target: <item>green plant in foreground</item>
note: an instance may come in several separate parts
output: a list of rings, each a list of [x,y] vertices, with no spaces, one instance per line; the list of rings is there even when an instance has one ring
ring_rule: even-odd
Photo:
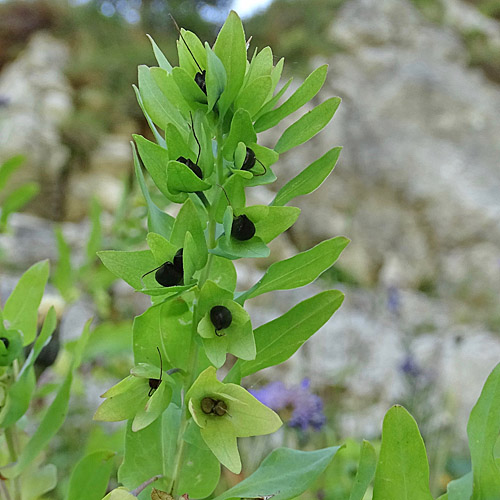
[[[98,254],[106,267],[138,291],[151,296],[152,306],[134,321],[133,338],[135,364],[129,376],[107,391],[94,419],[108,421],[128,420],[124,460],[117,478],[129,491],[159,475],[154,487],[171,494],[202,498],[211,495],[220,480],[220,463],[236,474],[242,470],[236,438],[272,433],[282,425],[279,417],[240,386],[241,378],[286,360],[333,315],[344,299],[340,291],[325,291],[296,305],[284,315],[254,330],[244,302],[266,292],[296,288],[312,282],[335,262],[349,241],[343,237],[333,238],[291,258],[271,265],[261,280],[248,290],[237,292],[234,259],[268,257],[270,242],[294,224],[301,210],[285,205],[295,197],[313,192],[333,170],[341,148],[333,148],[283,187],[270,205],[246,206],[246,189],[275,181],[272,166],[282,154],[312,138],[331,120],[341,100],[332,97],[307,113],[284,132],[273,150],[258,144],[257,133],[271,128],[315,97],[326,79],[326,65],[316,69],[282,105],[276,106],[290,82],[276,93],[283,65],[283,59],[274,66],[272,52],[268,46],[247,60],[247,46],[240,18],[232,11],[212,47],[205,45],[191,32],[182,30],[178,45],[180,67],[172,67],[158,47],[152,42],[159,67],[139,66],[139,88],[134,90],[157,143],[136,135],[133,149],[136,174],[148,207],[147,251],[103,251]],[[281,449],[270,455],[252,477],[267,474],[277,466],[284,477],[271,487],[256,484],[253,496],[279,493],[286,498],[302,493],[330,462],[339,447],[310,452]],[[158,209],[147,190],[141,162],[167,201],[182,205],[175,218]],[[238,358],[223,382],[217,379],[217,369],[225,365],[227,352]],[[127,494],[123,489],[114,491],[111,498]],[[152,486],[148,486],[138,497],[145,498]],[[289,481],[291,476],[302,477],[300,482]]]

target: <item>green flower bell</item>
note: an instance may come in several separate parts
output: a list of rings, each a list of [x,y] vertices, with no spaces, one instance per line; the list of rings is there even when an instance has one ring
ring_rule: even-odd
[[[224,363],[228,352],[239,358],[247,360],[255,359],[256,349],[250,317],[243,307],[232,300],[234,296],[231,292],[220,287],[212,281],[208,280],[201,289],[198,310],[202,318],[198,325],[197,330],[203,341],[204,348],[208,358],[214,366],[221,367]]]
[[[131,374],[100,396],[107,399],[99,407],[94,416],[94,420],[103,421],[117,421],[133,419],[132,428],[134,432],[141,430],[149,425],[160,416],[170,403],[173,391],[172,387],[173,381],[168,372],[164,372],[161,368],[145,363],[140,363],[131,370]]]
[[[201,436],[207,445],[221,463],[234,473],[239,473],[241,469],[241,462],[237,446],[237,437],[247,437],[268,434],[276,431],[282,424],[278,415],[260,402],[241,386],[234,384],[224,384],[216,379],[216,367],[210,367],[202,372],[186,394],[189,410],[195,422],[200,428]]]

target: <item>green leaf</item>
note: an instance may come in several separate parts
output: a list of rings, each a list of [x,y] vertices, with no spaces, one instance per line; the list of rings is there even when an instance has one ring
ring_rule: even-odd
[[[71,264],[71,248],[64,238],[61,227],[56,227],[55,230],[58,252],[58,259],[54,273],[53,271],[52,281],[65,300],[69,302],[74,299],[78,292],[75,287],[75,274]]]
[[[25,155],[16,155],[6,160],[0,167],[0,191],[4,189],[11,175],[24,163],[25,159]]]
[[[192,108],[192,107],[186,100],[183,94],[179,88],[172,73],[168,72],[162,68],[156,67],[150,68],[150,73],[154,81],[163,94],[163,98],[166,99],[176,107],[181,113],[181,115],[186,116]],[[164,141],[160,141],[155,137],[156,141],[159,145],[164,146]]]
[[[135,172],[142,192],[148,208],[148,227],[151,232],[157,233],[169,238],[172,229],[174,218],[160,210],[152,200],[148,191],[137,153],[133,142],[131,142],[133,153]]]
[[[270,76],[261,76],[253,81],[241,91],[236,100],[235,103],[236,108],[242,108],[248,111],[252,117],[259,111],[265,102],[272,86],[272,81]]]
[[[177,46],[179,59],[179,65],[189,73],[193,79],[196,73],[200,71],[200,68],[206,68],[207,62],[205,49],[202,43],[195,33],[181,28],[181,33],[182,35],[177,42]]]
[[[270,76],[273,69],[273,56],[271,48],[267,46],[254,56],[251,61],[247,72],[245,78],[245,88],[249,85],[255,80],[263,76]]]
[[[133,88],[139,105],[153,134],[156,141],[160,146],[164,147],[166,146],[165,141],[159,133],[157,129],[146,110],[139,90],[134,84]]]
[[[243,27],[240,19],[235,11],[231,11],[220,31],[213,47],[214,52],[222,62],[225,68],[227,76],[227,85],[220,99],[218,107],[221,116],[223,116],[237,95],[243,83],[247,65],[246,54],[246,42]]]
[[[433,500],[429,487],[429,467],[424,444],[417,425],[412,416],[402,406],[396,405],[389,410],[384,418],[382,434],[382,441],[379,460],[376,471],[373,494],[373,500]]]
[[[248,207],[243,211],[255,224],[256,231],[256,235],[262,239],[266,244],[291,227],[295,222],[300,214],[300,209],[296,207],[285,207],[263,206],[256,205]],[[259,212],[262,208],[266,208],[264,217],[259,217]]]
[[[236,485],[215,498],[214,500],[222,500],[238,498],[259,498],[264,496],[273,495],[273,500],[287,500],[295,498],[308,489],[326,468],[332,460],[337,452],[342,447],[331,447],[314,451],[302,451],[283,448],[276,449],[269,455],[265,459],[254,473]]]
[[[472,471],[455,480],[449,482],[447,486],[447,493],[438,499],[447,500],[470,500],[473,490],[473,475]]]
[[[113,464],[113,458],[116,454],[112,451],[106,450],[100,450],[85,456],[77,463],[70,477],[69,488],[66,500],[100,500],[105,495]]]
[[[285,131],[278,141],[274,149],[281,154],[311,139],[327,125],[335,113],[341,101],[339,97],[334,97],[327,100],[302,116],[301,118],[285,130]]]
[[[467,430],[471,455],[473,478],[473,492],[471,500],[494,500],[499,498],[500,486],[500,469],[494,458],[494,448],[500,432],[500,362],[491,373],[486,381],[480,396],[470,415]]]
[[[39,335],[36,340],[16,380],[9,389],[9,397],[6,404],[0,411],[0,420],[2,427],[7,428],[11,426],[25,414],[29,406],[36,382],[34,373],[32,367],[38,356],[45,345],[49,342],[57,324],[57,316],[54,307],[51,307],[48,312]]]
[[[16,189],[7,195],[3,201],[1,208],[0,219],[0,229],[6,226],[8,218],[11,214],[18,211],[35,196],[39,193],[40,189],[39,185],[36,183],[27,183]]]
[[[89,330],[91,319],[86,324],[82,333],[78,341],[75,349],[72,363],[65,377],[56,394],[55,398],[43,416],[39,425],[21,452],[16,463],[0,469],[1,474],[9,479],[17,476],[36,459],[37,456],[43,451],[64,422],[68,408],[73,373],[78,367],[81,360],[81,354],[89,337]]]
[[[278,206],[283,206],[295,197],[308,194],[316,190],[324,181],[332,171],[335,166],[341,151],[342,147],[337,147],[332,149],[320,158],[315,161],[280,189],[273,201],[271,205]]]
[[[258,120],[261,116],[268,112],[272,110],[291,84],[294,78],[290,78],[276,94],[268,100],[254,118]]]
[[[236,288],[237,278],[236,270],[232,261],[223,257],[212,255],[212,259],[207,280],[211,280],[220,287],[233,292]]]
[[[210,184],[202,180],[185,164],[174,160],[168,162],[167,171],[167,183],[169,191],[174,194],[181,192],[194,192],[206,190],[210,188]]]
[[[102,251],[97,254],[107,269],[117,276],[125,281],[135,289],[143,289],[143,284],[141,280],[141,276],[158,266],[150,249],[141,251],[128,252],[122,251]]]
[[[55,465],[51,464],[49,464],[40,467],[35,465],[26,469],[20,477],[21,489],[21,496],[22,500],[39,500],[46,493],[54,489],[57,484],[57,469]]]
[[[241,258],[263,258],[269,256],[270,250],[260,237],[255,236],[246,241],[240,241],[231,237],[227,243],[227,241],[224,235],[218,239],[218,246],[209,252],[233,260]]]
[[[38,307],[41,301],[49,273],[49,264],[48,260],[44,260],[33,265],[23,274],[13,291],[6,301],[4,309],[4,319],[9,321],[9,328],[20,330],[23,334],[24,345],[28,345],[35,339],[37,324]]]
[[[208,102],[208,111],[211,111],[214,107],[225,88],[227,83],[227,78],[226,71],[222,62],[210,47],[206,41],[205,46],[207,58],[206,82]]]
[[[361,451],[361,455],[358,468],[352,489],[350,495],[349,500],[363,500],[365,494],[368,487],[374,476],[376,468],[376,455],[374,447],[370,442],[363,440]]]
[[[260,117],[255,124],[255,131],[261,132],[273,127],[279,123],[283,119],[300,108],[312,99],[319,91],[325,82],[328,66],[326,64],[316,69],[308,76],[304,82],[283,104],[276,109],[265,114]]]
[[[207,97],[197,84],[191,75],[182,67],[174,67],[172,73],[175,82],[178,88],[182,93],[183,97],[193,109],[206,106],[207,102]]]
[[[142,64],[138,69],[138,79],[140,92],[144,106],[148,114],[154,122],[164,130],[168,123],[173,123],[182,129],[185,128],[182,116],[176,107],[168,100],[160,89],[152,76],[148,67]]]
[[[102,208],[97,199],[93,196],[90,209],[91,231],[87,242],[86,249],[87,258],[89,263],[91,263],[95,260],[97,252],[101,249],[102,243],[102,231],[100,218],[101,216]]]
[[[281,363],[290,357],[320,328],[326,323],[342,303],[344,296],[339,290],[327,290],[299,303],[283,315],[261,326],[254,330],[257,353],[255,360],[249,361],[238,360],[231,371],[244,377],[270,366]]]
[[[300,287],[310,283],[316,279],[319,275],[333,265],[349,242],[348,238],[342,237],[337,237],[324,241],[309,250],[300,253],[288,259],[274,263],[268,269],[260,281],[249,290],[238,297],[236,301],[243,305],[245,300],[275,290],[283,290]]]
[[[257,142],[257,137],[253,127],[252,119],[248,111],[240,108],[235,112],[232,120],[229,134],[223,146],[223,155],[226,160],[233,161],[234,153],[240,141],[246,144],[255,143]]]
[[[148,37],[152,45],[155,57],[157,61],[159,66],[165,70],[170,73],[172,71],[172,67],[168,60],[153,39],[149,34],[145,35]]]

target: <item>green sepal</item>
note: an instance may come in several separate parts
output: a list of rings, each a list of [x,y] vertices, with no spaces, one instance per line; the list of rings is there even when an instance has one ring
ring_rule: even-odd
[[[202,180],[185,164],[174,160],[168,161],[167,170],[167,182],[168,190],[175,195],[182,192],[187,193],[206,190],[210,188],[210,184]]]
[[[277,414],[261,403],[243,388],[234,384],[225,384],[217,380],[215,367],[209,367],[201,373],[186,394],[186,399],[190,413],[196,423],[201,429],[201,434],[205,442],[221,463],[234,473],[238,473],[242,470],[237,448],[236,437],[242,437],[274,433],[281,425],[281,421]],[[226,402],[227,413],[222,416],[204,413],[201,408],[201,401],[206,397]]]

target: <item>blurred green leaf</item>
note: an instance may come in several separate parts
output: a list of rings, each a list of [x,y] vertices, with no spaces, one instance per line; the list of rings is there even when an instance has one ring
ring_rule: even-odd
[[[91,453],[82,458],[76,465],[71,475],[70,479],[69,488],[66,500],[100,500],[106,492],[113,464],[112,460],[115,455],[114,451],[104,450]]]
[[[429,487],[429,467],[425,447],[416,422],[403,406],[395,405],[387,412],[383,424],[381,449],[375,476],[373,495],[373,500],[433,500]]]
[[[293,355],[318,329],[322,327],[340,306],[345,296],[339,291],[329,289],[299,303],[283,315],[255,329],[254,333],[257,350],[256,359],[249,361],[238,360],[231,371],[244,377],[270,366],[281,363]]]
[[[27,183],[16,189],[8,194],[3,201],[1,208],[0,219],[0,230],[6,226],[8,218],[11,214],[18,211],[27,203],[39,193],[40,189],[39,185],[35,183]]]
[[[55,465],[51,464],[40,467],[27,468],[21,476],[21,494],[22,500],[38,500],[41,496],[55,488],[57,484],[57,470]]]
[[[494,448],[500,432],[500,362],[491,373],[486,381],[480,396],[470,415],[467,430],[471,455],[473,476],[473,491],[471,500],[496,500],[500,493],[500,469],[495,460],[494,453]]]
[[[352,489],[350,495],[349,500],[363,500],[367,489],[375,474],[376,466],[376,455],[374,447],[370,442],[363,440],[361,451],[361,455],[358,468]]]
[[[4,189],[11,175],[22,165],[25,160],[25,155],[16,155],[6,160],[0,167],[0,191]]]
[[[58,260],[52,276],[52,281],[54,285],[58,290],[61,295],[67,302],[71,302],[76,297],[78,292],[75,287],[75,274],[71,264],[71,249],[64,237],[61,227],[59,226],[55,228],[55,233],[58,251]]]
[[[38,308],[40,304],[49,273],[49,260],[44,260],[33,265],[23,274],[15,288],[6,301],[4,309],[4,318],[8,320],[11,328],[20,330],[23,334],[24,345],[28,345],[35,340],[37,325]]]
[[[319,132],[329,123],[340,104],[341,100],[337,96],[327,100],[310,111],[309,111],[293,124],[287,128],[278,141],[274,149],[281,154],[309,140]]]
[[[335,166],[341,151],[342,147],[337,147],[332,149],[320,158],[315,161],[281,188],[274,199],[271,205],[281,206],[287,203],[295,197],[308,194],[316,190],[324,181],[332,171]]]
[[[267,456],[256,471],[244,480],[215,498],[214,500],[222,500],[240,498],[258,498],[273,495],[273,500],[287,500],[295,498],[305,491],[319,476],[326,468],[341,447],[333,447],[312,451],[302,451],[283,448],[276,449]]]

